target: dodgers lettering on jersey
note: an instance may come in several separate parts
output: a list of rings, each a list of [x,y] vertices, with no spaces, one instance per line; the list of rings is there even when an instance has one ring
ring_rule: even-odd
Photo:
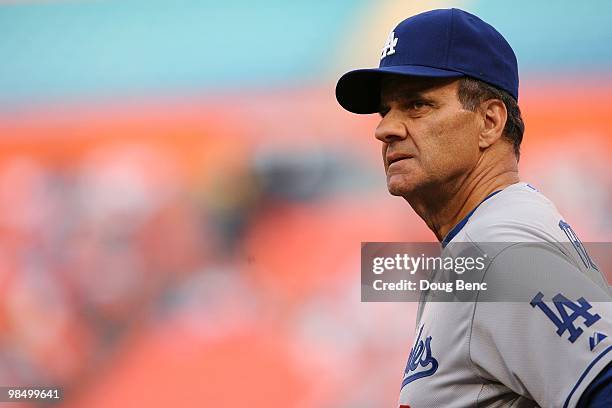
[[[574,407],[585,389],[612,359],[612,299],[607,283],[597,268],[597,259],[593,259],[570,225],[546,197],[526,183],[517,183],[490,197],[473,212],[463,227],[448,243],[444,250],[450,252],[460,243],[481,251],[481,243],[502,243],[496,253],[490,255],[484,278],[491,286],[503,287],[522,282],[529,296],[523,301],[488,302],[484,301],[444,302],[428,302],[426,294],[419,306],[415,337],[402,380],[399,401],[399,407],[536,407]]]
[[[402,384],[402,388],[407,384],[420,378],[421,378],[433,375],[436,371],[438,367],[438,361],[432,356],[431,343],[432,337],[430,336],[423,340],[421,338],[423,327],[422,325],[415,341],[415,344],[411,350],[406,367],[405,374]]]

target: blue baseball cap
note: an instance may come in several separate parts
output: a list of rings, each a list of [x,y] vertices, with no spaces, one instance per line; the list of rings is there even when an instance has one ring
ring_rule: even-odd
[[[350,112],[362,114],[379,112],[381,79],[389,74],[424,77],[455,78],[466,76],[481,80],[508,93],[518,100],[518,87],[519,83],[517,59],[510,45],[496,29],[476,16],[459,9],[454,8],[428,11],[406,19],[397,25],[389,35],[381,53],[379,68],[353,70],[343,75],[336,84],[336,97],[341,106]]]

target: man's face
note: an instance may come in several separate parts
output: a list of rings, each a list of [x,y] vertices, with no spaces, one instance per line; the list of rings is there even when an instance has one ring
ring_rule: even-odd
[[[381,88],[381,120],[375,131],[376,138],[382,141],[382,153],[387,179],[388,188],[391,194],[406,197],[426,191],[435,191],[450,187],[473,169],[480,156],[478,137],[481,126],[477,113],[464,109],[457,97],[459,79],[443,79],[391,76],[384,79]]]

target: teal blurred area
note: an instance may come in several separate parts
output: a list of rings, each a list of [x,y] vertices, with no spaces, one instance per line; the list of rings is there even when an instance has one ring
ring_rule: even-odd
[[[114,0],[110,1],[52,2],[28,2],[0,5],[0,105],[6,106],[130,95],[152,96],[157,94],[208,93],[226,89],[281,87],[290,84],[312,84],[328,75],[344,46],[360,47],[349,42],[364,30],[363,23],[376,24],[376,11],[389,2],[369,2],[365,0],[291,1],[270,0],[254,3],[246,0],[212,1]],[[612,15],[612,3],[605,1],[580,2],[564,0],[553,3],[521,0],[513,2],[470,1],[449,3],[474,12],[493,24],[506,36],[518,54],[522,73],[540,72],[550,75],[565,73],[584,75],[609,71],[612,66],[612,29],[609,20]],[[382,40],[389,27],[381,27],[375,34]]]
[[[0,103],[4,104],[62,100],[66,98],[117,95],[135,93],[147,94],[240,87],[246,85],[277,85],[297,80],[304,81],[316,79],[333,55],[339,34],[349,27],[354,10],[360,6],[361,0],[311,1],[288,1],[273,0],[254,2],[245,0],[213,1],[182,0],[177,1],[113,0],[115,1],[64,2],[0,5]]]
[[[513,1],[481,1],[473,2],[470,10],[495,27],[505,36],[519,57],[520,69],[523,74],[533,74],[552,75],[563,73],[579,77],[587,77],[591,74],[609,73],[612,68],[612,26],[610,22],[612,18],[612,1],[598,0],[584,2],[569,0],[561,0],[552,2],[523,0]]]

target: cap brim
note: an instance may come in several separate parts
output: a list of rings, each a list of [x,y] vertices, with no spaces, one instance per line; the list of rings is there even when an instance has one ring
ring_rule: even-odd
[[[459,72],[423,66],[417,66],[405,65],[368,69],[362,69],[351,71],[343,75],[338,81],[336,88],[336,97],[341,106],[348,111],[359,114],[369,114],[378,112],[380,107],[380,89],[381,79],[385,76],[392,74],[409,76],[446,78],[461,77],[465,75]]]

